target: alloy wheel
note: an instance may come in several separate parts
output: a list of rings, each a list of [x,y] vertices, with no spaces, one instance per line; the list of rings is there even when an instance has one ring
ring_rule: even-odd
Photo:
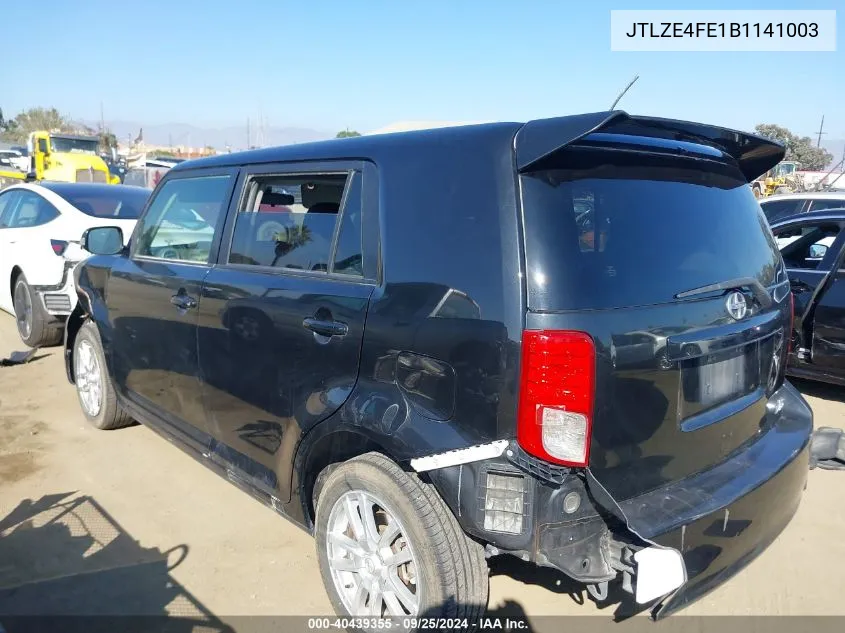
[[[100,366],[92,344],[86,340],[81,340],[75,352],[75,382],[82,406],[87,414],[91,417],[95,417],[99,414],[102,404],[102,376]]]
[[[330,512],[326,534],[328,562],[335,588],[348,612],[356,616],[401,616],[418,615],[422,590],[415,553],[408,538],[406,529],[387,505],[368,492],[353,490],[345,493],[336,501]]]

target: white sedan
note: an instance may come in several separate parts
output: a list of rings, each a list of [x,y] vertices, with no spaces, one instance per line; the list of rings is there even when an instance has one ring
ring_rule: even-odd
[[[91,254],[79,247],[79,241],[84,231],[95,226],[116,226],[121,228],[127,242],[132,233],[138,217],[151,192],[146,188],[84,183],[46,183],[14,185],[0,191],[0,309],[13,314],[16,318],[19,333],[24,343],[32,347],[54,345],[62,340],[64,322],[77,303],[72,274],[73,267]]]

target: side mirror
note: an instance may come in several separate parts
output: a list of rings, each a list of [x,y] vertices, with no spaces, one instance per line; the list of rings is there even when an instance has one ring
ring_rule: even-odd
[[[810,252],[810,258],[815,259],[822,259],[826,254],[827,250],[827,246],[819,244],[811,245]]]
[[[118,227],[105,226],[107,227],[97,227],[86,230],[83,234],[81,240],[81,247],[85,250],[96,255],[114,255],[120,253],[124,247],[122,230]]]

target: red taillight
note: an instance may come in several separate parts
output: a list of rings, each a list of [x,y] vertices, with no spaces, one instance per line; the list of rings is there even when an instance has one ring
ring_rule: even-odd
[[[595,382],[595,348],[591,337],[584,333],[571,331],[544,330],[523,332],[517,438],[521,447],[530,454],[553,463],[581,467],[588,464],[593,417]]]
[[[58,256],[62,256],[66,250],[68,246],[68,241],[56,240],[51,239],[50,241],[53,252]]]

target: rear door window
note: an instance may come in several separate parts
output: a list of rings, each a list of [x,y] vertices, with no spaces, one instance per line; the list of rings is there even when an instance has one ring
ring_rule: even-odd
[[[599,309],[673,302],[678,293],[726,280],[754,276],[765,286],[772,285],[779,262],[778,250],[759,205],[739,171],[731,165],[609,150],[570,150],[559,161],[560,167],[524,174],[521,178],[530,305],[531,309]]]
[[[332,174],[264,175],[254,177],[247,189],[247,194],[236,217],[228,262],[234,264],[255,266],[321,273],[337,273],[356,276],[363,276],[361,208],[361,175],[358,171]],[[335,233],[338,232],[337,245],[333,248]]]

